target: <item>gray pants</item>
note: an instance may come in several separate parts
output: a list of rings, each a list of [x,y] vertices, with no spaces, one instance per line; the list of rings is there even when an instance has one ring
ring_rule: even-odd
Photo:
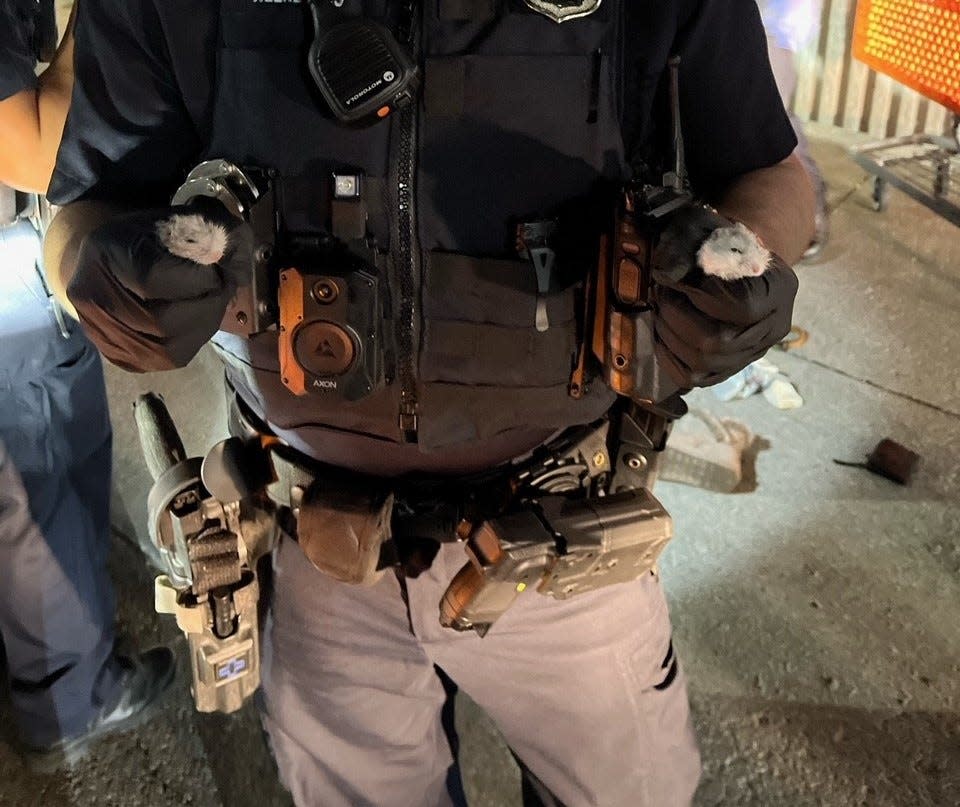
[[[275,553],[272,609],[266,632],[263,695],[264,717],[283,780],[301,807],[411,807],[453,804],[447,784],[454,760],[440,718],[446,694],[433,666],[439,666],[495,720],[510,747],[556,797],[569,806],[673,807],[690,803],[699,775],[699,756],[691,725],[683,675],[673,662],[667,606],[655,575],[559,602],[528,589],[484,638],[440,628],[437,605],[447,584],[466,559],[461,545],[445,545],[429,571],[402,586],[392,573],[368,589],[339,583],[316,571],[293,540],[284,539]]]

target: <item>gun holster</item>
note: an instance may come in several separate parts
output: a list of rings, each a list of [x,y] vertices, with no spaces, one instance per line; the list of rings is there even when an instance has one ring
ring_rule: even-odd
[[[237,437],[220,442],[203,458],[186,458],[178,435],[160,398],[150,394],[139,397],[135,410],[144,453],[155,480],[148,496],[148,528],[166,571],[155,580],[155,606],[158,613],[173,614],[188,641],[194,701],[199,712],[232,712],[238,710],[260,684],[257,560],[272,547],[277,534],[275,514],[256,496],[265,481],[263,466],[245,460],[254,456]]]

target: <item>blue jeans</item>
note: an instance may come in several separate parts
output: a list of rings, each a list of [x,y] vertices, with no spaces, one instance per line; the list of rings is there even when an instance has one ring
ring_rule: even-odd
[[[75,322],[69,321],[70,338],[60,335],[30,261],[37,247],[32,229],[23,223],[0,231],[0,429],[0,630],[6,655],[14,714],[25,741],[37,747],[84,732],[101,707],[119,697],[121,669],[113,657],[115,604],[112,583],[108,575],[111,433],[101,362],[96,351]]]

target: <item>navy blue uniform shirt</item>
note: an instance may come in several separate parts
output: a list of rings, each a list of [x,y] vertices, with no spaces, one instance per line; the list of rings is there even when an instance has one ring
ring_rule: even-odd
[[[49,198],[63,204],[85,196],[142,204],[164,202],[200,157],[210,122],[220,3],[209,0],[87,0],[80,5],[76,28],[76,85]],[[625,106],[633,110],[649,110],[665,69],[662,54],[677,51],[682,56],[681,97],[686,152],[692,178],[699,189],[708,193],[746,172],[778,162],[791,154],[796,142],[772,78],[762,26],[755,0],[635,0],[627,5],[635,16],[627,47],[637,66],[626,84]],[[264,4],[249,0],[251,9],[289,14],[291,3]],[[636,122],[641,137],[647,132],[649,121]],[[270,114],[270,110],[249,110],[250,115]],[[304,24],[304,41],[311,34]]]
[[[612,393],[604,389],[575,401],[566,392],[575,335],[575,285],[595,259],[603,208],[589,194],[622,181],[627,173],[623,134],[634,135],[659,161],[670,152],[670,117],[664,82],[669,56],[679,54],[681,110],[689,169],[696,191],[710,197],[743,173],[780,162],[796,143],[769,68],[764,32],[754,0],[606,0],[591,17],[558,25],[516,0],[498,0],[497,18],[443,16],[459,3],[430,0],[422,8],[423,100],[416,115],[395,117],[364,129],[345,129],[324,115],[306,68],[306,47],[313,33],[303,4],[290,0],[81,0],[75,32],[76,84],[49,197],[60,204],[86,196],[140,207],[165,205],[190,168],[211,156],[276,169],[283,178],[280,213],[289,232],[326,226],[324,181],[345,166],[365,174],[368,188],[397,182],[398,193],[369,193],[368,230],[388,255],[383,275],[392,302],[398,300],[391,351],[418,399],[419,443],[398,443],[398,377],[357,401],[294,395],[281,383],[277,331],[267,329],[248,338],[221,333],[214,338],[239,397],[282,438],[321,461],[381,473],[488,468],[535,447],[557,429],[593,420],[609,407]],[[496,264],[491,282],[489,260],[518,260],[510,222],[533,211],[555,213],[576,224],[566,230],[553,302],[564,313],[541,339],[527,320],[529,265]],[[158,340],[207,341],[222,311],[213,304],[193,335],[183,333],[191,322],[160,326],[150,310],[171,311],[162,298],[103,312],[104,331],[137,334],[129,351],[117,353],[127,367],[152,368]],[[345,0],[342,13],[396,16],[402,0]],[[517,350],[518,359],[504,366],[486,340]],[[472,256],[458,269],[443,273],[443,255]]]

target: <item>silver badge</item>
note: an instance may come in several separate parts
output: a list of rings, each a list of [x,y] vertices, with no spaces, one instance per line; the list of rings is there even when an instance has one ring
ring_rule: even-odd
[[[601,4],[601,0],[552,0],[523,0],[528,7],[548,17],[558,23],[586,16],[596,11]]]

